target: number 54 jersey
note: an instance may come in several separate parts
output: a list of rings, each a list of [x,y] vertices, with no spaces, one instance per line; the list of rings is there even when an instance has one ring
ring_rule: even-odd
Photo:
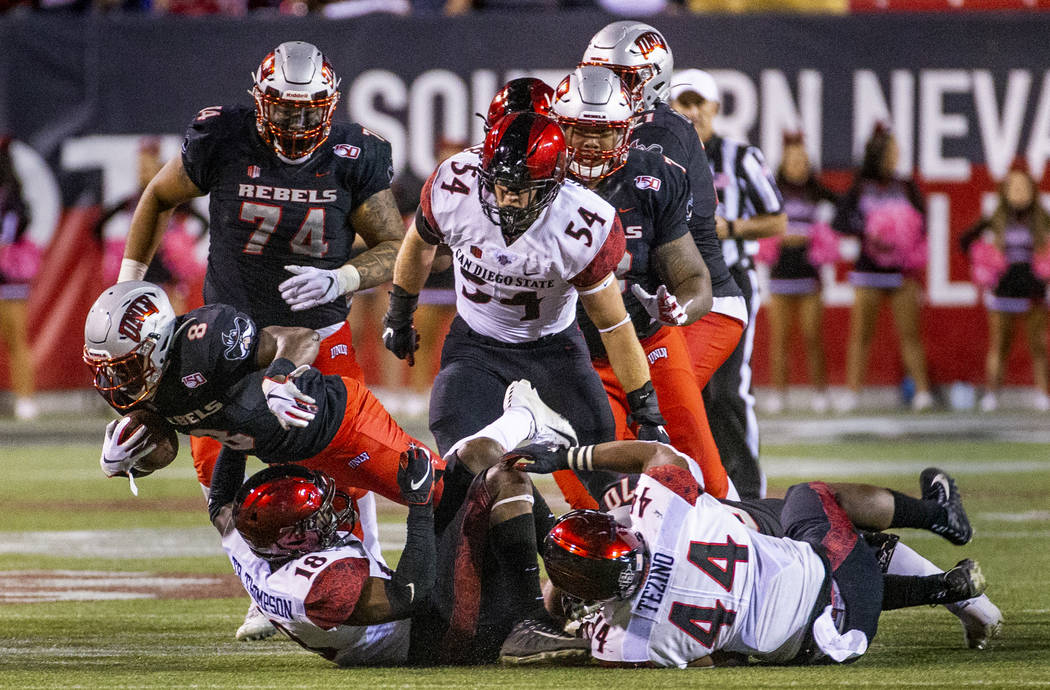
[[[827,574],[823,561],[807,543],[764,536],[748,529],[716,499],[700,491],[694,478],[683,468],[666,466],[653,469],[640,477],[630,515],[630,527],[643,536],[650,555],[648,574],[632,599],[605,603],[591,639],[593,657],[611,662],[644,663],[667,667],[683,667],[718,650],[756,655],[769,662],[786,662],[798,654],[808,632],[810,618]]]
[[[556,197],[525,232],[508,246],[499,226],[490,219],[480,204],[479,180],[480,152],[476,146],[451,157],[439,165],[424,186],[415,227],[426,243],[448,245],[453,255],[458,313],[475,332],[505,342],[526,342],[567,329],[574,321],[578,287],[591,286],[612,272],[624,254],[625,238],[614,208],[596,194],[570,181],[563,182]]]

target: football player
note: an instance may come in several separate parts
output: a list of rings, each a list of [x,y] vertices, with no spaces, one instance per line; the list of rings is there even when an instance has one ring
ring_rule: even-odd
[[[317,366],[324,373],[364,380],[355,356],[347,318],[353,293],[388,281],[404,230],[389,186],[392,175],[391,148],[386,141],[357,123],[332,123],[339,97],[339,81],[330,63],[314,45],[303,42],[285,42],[267,55],[253,74],[253,108],[238,105],[206,106],[188,126],[180,155],[170,159],[144,190],[132,219],[119,280],[141,280],[158,245],[170,210],[195,197],[210,193],[210,244],[204,291],[205,303],[226,303],[251,316],[260,325],[302,326],[318,330],[323,340]],[[220,445],[208,438],[195,437],[191,442],[196,472],[206,494]],[[237,639],[249,639],[274,633],[271,627],[249,623]],[[349,259],[356,234],[370,249]]]
[[[672,524],[676,531],[694,517],[664,502],[663,492],[654,490],[652,479],[679,494],[705,516],[698,524],[716,525],[714,532],[726,531],[725,514],[765,537],[788,537],[823,547],[815,549],[830,561],[836,599],[845,602],[846,618],[854,608],[869,642],[874,631],[872,587],[880,591],[874,601],[880,611],[932,602],[947,605],[961,620],[969,647],[982,648],[1001,631],[1002,618],[998,609],[983,594],[983,579],[977,565],[966,559],[946,574],[891,535],[870,535],[868,541],[877,548],[877,558],[868,559],[870,549],[863,547],[853,526],[871,530],[904,527],[928,529],[957,544],[967,543],[973,534],[952,477],[932,467],[920,476],[921,499],[870,485],[809,483],[791,487],[785,499],[730,501],[716,503],[705,498],[696,480],[698,473],[691,459],[666,446],[661,449],[656,444],[618,443],[586,448],[552,449],[529,445],[507,455],[507,464],[534,472],[545,472],[578,465],[631,472],[646,471],[649,477],[640,477],[633,507],[617,511],[619,521],[637,531],[654,506],[656,516],[664,521],[661,533],[643,532],[646,545],[673,548]],[[786,567],[768,582],[765,577],[778,571],[763,560],[761,548],[749,560],[746,547],[733,531],[718,536],[685,529],[689,557],[683,558],[712,578],[719,579],[724,598],[710,597],[708,615],[725,608],[726,623],[718,623],[709,617],[692,619],[706,623],[710,634],[700,641],[698,631],[671,613],[673,628],[649,638],[662,640],[664,659],[626,659],[637,662],[651,661],[657,665],[683,665],[682,649],[696,651],[686,639],[691,636],[709,651],[724,649],[755,655],[768,661],[803,660],[775,644],[764,650],[739,645],[742,635],[767,642],[766,632],[752,620],[724,633],[718,627],[733,625],[734,614],[780,587],[780,596],[787,596],[793,606],[801,604],[790,597],[801,594],[793,580],[776,580],[791,570]],[[545,546],[544,557],[552,583],[584,600],[603,600],[617,595],[582,589],[584,570],[595,588],[608,587],[612,570],[625,565],[626,559],[586,569],[569,552],[604,558],[598,551],[587,551],[586,539],[596,535],[590,528],[584,529],[579,543],[556,540],[557,524]],[[599,629],[595,657],[602,658],[608,630]],[[877,581],[871,578],[871,560],[878,569],[889,573]],[[755,583],[751,602],[740,602],[739,595]],[[674,584],[697,581],[688,568]],[[637,591],[630,588],[613,608],[626,604]],[[659,591],[670,587],[671,570],[667,568]],[[644,644],[626,653],[636,655],[643,652]],[[787,610],[769,618],[774,624]],[[620,611],[616,626],[627,621]],[[726,562],[713,570],[712,560]],[[713,550],[705,554],[697,544]],[[715,592],[702,586],[695,591]],[[837,622],[839,632],[848,629]]]
[[[585,49],[581,63],[605,66],[617,73],[631,92],[641,122],[632,131],[631,146],[663,155],[686,169],[693,200],[693,211],[688,223],[690,231],[710,274],[713,298],[710,312],[684,328],[685,341],[689,349],[698,387],[703,390],[715,372],[737,347],[749,319],[747,306],[740,288],[726,265],[716,227],[717,198],[708,158],[690,122],[671,108],[668,102],[674,65],[672,51],[663,35],[650,25],[634,21],[618,21],[609,24],[594,35]],[[738,426],[738,422],[712,412],[708,417],[716,438],[722,426]],[[704,454],[715,452],[715,448],[707,447]]]
[[[419,339],[412,324],[412,314],[439,243],[452,249],[459,312],[444,343],[441,370],[434,383],[430,403],[430,427],[439,449],[448,450],[454,442],[491,421],[508,384],[519,377],[531,380],[547,404],[570,420],[579,439],[613,439],[615,427],[608,401],[575,320],[578,299],[599,332],[615,374],[625,391],[631,418],[640,438],[667,439],[645,358],[622,300],[614,272],[624,253],[624,233],[614,208],[601,197],[564,178],[568,160],[564,136],[556,121],[535,112],[513,112],[494,122],[482,146],[468,149],[440,164],[424,186],[420,206],[398,256],[384,335],[385,346],[410,364]],[[608,481],[608,477],[591,477],[596,492]]]
[[[379,555],[349,533],[353,513],[329,476],[292,464],[275,465],[244,481],[244,458],[223,454],[217,462],[210,507],[212,520],[223,536],[223,546],[245,587],[273,623],[299,644],[342,666],[413,663],[423,665],[495,662],[500,645],[514,625],[538,633],[533,652],[558,657],[586,657],[589,643],[561,631],[543,608],[537,564],[537,535],[545,535],[554,516],[533,504],[534,490],[527,474],[496,465],[505,451],[537,435],[534,418],[550,413],[526,382],[517,381],[505,392],[509,404],[503,415],[480,432],[455,444],[456,463],[477,473],[453,519],[443,520],[434,513],[431,485],[435,476],[423,449],[409,447],[402,456],[397,476],[402,501],[409,506],[406,543],[395,572],[388,570]]]
[[[514,112],[533,112],[550,116],[552,103],[554,98],[554,89],[540,79],[528,77],[524,77],[511,80],[505,84],[491,101],[485,120],[485,134],[501,117]]]
[[[697,460],[703,472],[705,486],[715,498],[726,498],[729,484],[709,428],[699,387],[696,383],[686,343],[679,326],[690,325],[709,311],[712,299],[709,274],[687,227],[692,200],[684,168],[657,153],[628,147],[635,120],[632,98],[617,75],[605,67],[590,65],[579,67],[558,85],[552,110],[564,130],[571,159],[568,175],[615,205],[626,235],[626,254],[616,269],[628,313],[649,362],[653,384],[661,402],[671,444]],[[601,377],[617,423],[617,439],[629,438],[625,423],[628,412],[624,391],[612,371],[596,329],[583,309],[577,315],[595,366]],[[618,482],[601,497],[605,508],[612,508],[623,501]]]

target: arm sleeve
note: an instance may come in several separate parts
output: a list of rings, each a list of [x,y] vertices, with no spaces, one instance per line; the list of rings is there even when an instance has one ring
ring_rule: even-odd
[[[361,594],[365,582],[369,576],[369,564],[366,558],[344,558],[331,563],[316,575],[309,592],[304,600],[304,611],[309,620],[322,629],[329,630],[345,622],[353,613]]]
[[[434,532],[433,507],[429,505],[409,505],[406,543],[396,570],[391,578],[386,584],[387,595],[394,617],[403,617],[408,615],[418,606],[427,601],[436,581],[437,574],[436,565],[437,557],[436,540]]]
[[[210,488],[208,509],[210,518],[214,520],[222,508],[234,502],[237,492],[244,481],[247,454],[224,446],[221,450],[213,470]]]
[[[747,146],[740,161],[740,169],[747,179],[747,185],[748,195],[758,215],[779,214],[783,206],[783,199],[775,180],[774,175],[766,163],[760,150],[753,146]]]
[[[625,252],[626,242],[622,226],[618,216],[614,215],[611,229],[603,244],[587,266],[568,282],[579,288],[586,287],[595,283],[607,275],[615,269]]]
[[[646,470],[645,475],[658,482],[682,498],[691,505],[695,504],[702,491],[697,481],[687,469],[673,465],[662,465]]]
[[[384,139],[363,129],[362,153],[351,169],[350,188],[354,190],[352,211],[375,194],[389,188],[393,175],[391,145]]]

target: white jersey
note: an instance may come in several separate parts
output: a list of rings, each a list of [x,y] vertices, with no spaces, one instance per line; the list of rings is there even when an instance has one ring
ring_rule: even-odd
[[[701,492],[693,505],[675,490],[687,495],[698,490],[690,476],[679,467],[661,467],[639,478],[629,526],[644,537],[650,556],[649,571],[637,593],[630,600],[605,603],[591,638],[593,657],[611,662],[644,663],[667,667],[683,667],[718,650],[761,656],[764,661],[785,662],[797,655],[807,635],[810,618],[827,574],[823,561],[807,543],[770,537],[751,531],[715,498]]]
[[[271,622],[299,644],[342,666],[403,663],[408,657],[410,621],[406,619],[377,625],[355,626],[342,624],[351,614],[360,594],[361,588],[368,577],[389,578],[391,572],[354,537],[347,545],[299,557],[274,570],[267,561],[255,555],[236,530],[231,530],[221,541],[236,573],[252,599]]]
[[[612,272],[624,254],[625,239],[614,207],[594,193],[571,181],[564,182],[556,197],[523,234],[508,246],[498,225],[489,218],[479,202],[479,148],[467,149],[441,163],[424,186],[421,198],[422,224],[417,215],[417,229],[426,242],[446,244],[453,253],[457,312],[475,332],[506,342],[526,342],[567,329],[575,320],[577,288],[591,286]]]

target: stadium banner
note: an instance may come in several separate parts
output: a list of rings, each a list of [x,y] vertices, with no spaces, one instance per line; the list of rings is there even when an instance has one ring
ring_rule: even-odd
[[[509,78],[532,74],[554,84],[574,66],[590,36],[613,17],[585,13],[402,18],[379,15],[342,21],[314,18],[183,18],[105,15],[69,18],[28,15],[0,19],[0,130],[16,137],[15,155],[33,211],[32,237],[45,247],[53,240],[92,242],[91,232],[70,230],[70,223],[86,223],[94,212],[137,191],[136,155],[142,136],[160,136],[163,156],[177,155],[182,131],[200,108],[227,103],[249,103],[250,74],[268,51],[284,40],[314,42],[331,60],[342,81],[339,117],[358,121],[391,141],[397,171],[425,178],[433,168],[436,139],[476,143],[483,137],[480,117],[495,91]],[[678,66],[710,69],[723,91],[723,112],[716,125],[723,134],[746,137],[761,147],[772,165],[780,159],[782,132],[803,130],[809,152],[834,188],[844,190],[864,142],[877,121],[890,121],[900,142],[900,170],[913,173],[926,194],[930,257],[926,275],[922,333],[934,382],[981,381],[986,343],[985,316],[956,238],[994,202],[995,181],[1019,155],[1041,179],[1050,157],[1050,53],[1044,38],[1050,30],[1050,15],[1042,13],[836,16],[681,16],[651,20],[669,39]],[[86,371],[79,364],[79,326],[94,295],[81,281],[73,288],[68,270],[44,270],[31,300],[31,324],[42,389],[87,386]],[[842,242],[848,258],[826,276],[826,337],[831,382],[842,383],[851,291],[845,280],[851,243]],[[887,312],[873,347],[868,383],[896,384],[902,375],[892,323]],[[765,323],[760,320],[754,359],[755,383],[768,381]],[[1030,380],[1026,354],[1016,347],[1008,366],[1011,384]],[[46,325],[60,307],[67,334],[59,339]],[[49,254],[102,261],[100,251],[55,252]],[[107,225],[107,240],[119,240],[128,222]],[[793,341],[800,362],[792,368],[801,376],[801,342]],[[64,289],[78,294],[59,301]]]

